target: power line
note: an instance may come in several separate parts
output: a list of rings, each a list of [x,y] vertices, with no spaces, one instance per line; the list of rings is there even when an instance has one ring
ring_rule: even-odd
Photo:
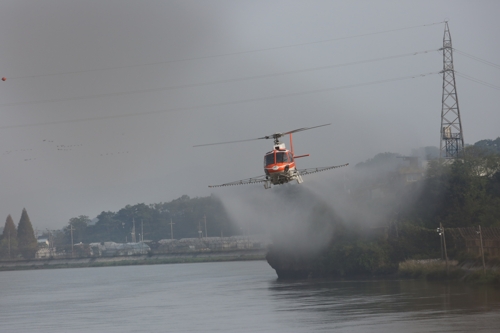
[[[146,89],[130,91],[91,95],[87,96],[62,98],[63,99],[54,99],[35,101],[19,102],[0,104],[0,107],[39,104],[54,103],[56,102],[82,100],[87,99],[135,94],[173,90],[206,86],[221,84],[238,82],[259,79],[295,74],[303,73],[334,68],[343,67],[387,60],[425,54],[441,50],[437,49],[432,49],[434,50],[429,50],[414,52],[403,54],[358,61],[340,64],[316,67],[291,71],[259,75],[250,76],[239,78],[188,84],[171,86],[166,87]]]
[[[260,101],[291,97],[301,96],[319,93],[339,90],[366,86],[392,82],[423,77],[442,73],[440,72],[432,72],[428,73],[414,75],[368,82],[329,88],[311,90],[299,92],[278,95],[226,102],[209,104],[188,107],[184,107],[145,112],[116,115],[93,117],[84,118],[69,120],[64,120],[48,122],[27,124],[15,125],[0,126],[0,129],[7,129],[51,125],[71,123],[81,122],[122,118],[150,115],[164,113],[186,111],[190,111],[198,109],[209,108],[234,105]]]
[[[492,84],[475,78],[455,71],[456,75],[461,77],[474,82],[477,83],[478,83],[493,89],[500,90],[500,86],[497,86]]]
[[[500,69],[500,65],[496,64],[486,60],[482,59],[478,57],[464,52],[456,49],[453,49],[455,52],[460,54],[464,56],[474,60],[490,66],[495,68]]]
[[[418,28],[431,26],[445,23],[445,21],[427,24],[386,30],[370,33],[328,39],[317,41],[294,44],[251,50],[217,54],[213,55],[203,56],[181,59],[172,60],[150,63],[134,65],[110,67],[105,68],[63,72],[59,73],[45,74],[27,76],[13,77],[9,77],[9,80],[54,76],[72,74],[76,74],[100,71],[132,68],[137,67],[150,66],[183,62],[216,58],[252,53],[262,52],[308,45],[321,44],[336,41],[363,37],[393,32]]]

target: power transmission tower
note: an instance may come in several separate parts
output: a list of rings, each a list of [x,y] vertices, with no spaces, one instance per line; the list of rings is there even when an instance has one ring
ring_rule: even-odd
[[[464,146],[464,141],[457,94],[453,61],[453,52],[451,36],[447,22],[445,22],[445,28],[443,40],[443,72],[442,70],[443,78],[442,109],[441,118],[440,158],[446,160],[453,160],[462,157]]]

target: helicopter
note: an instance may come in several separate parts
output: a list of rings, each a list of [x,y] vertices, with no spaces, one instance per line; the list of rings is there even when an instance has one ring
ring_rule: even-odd
[[[309,174],[347,166],[349,165],[348,163],[342,165],[303,169],[299,171],[296,167],[295,159],[301,158],[309,156],[309,154],[301,155],[295,155],[293,147],[292,134],[298,132],[330,125],[332,124],[324,124],[316,126],[300,128],[283,133],[279,132],[267,136],[251,139],[196,145],[192,147],[198,147],[214,145],[235,143],[266,139],[273,139],[273,149],[265,154],[264,159],[264,175],[259,176],[217,185],[210,185],[209,188],[259,183],[264,183],[265,189],[269,189],[273,185],[280,185],[288,183],[295,180],[299,184],[303,183],[302,176]],[[288,150],[284,143],[280,142],[280,138],[289,134],[290,142],[290,149]]]

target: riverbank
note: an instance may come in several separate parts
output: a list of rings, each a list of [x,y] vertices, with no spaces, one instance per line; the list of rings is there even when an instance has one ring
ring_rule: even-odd
[[[460,263],[457,261],[449,261],[447,266],[446,262],[442,260],[408,260],[399,264],[398,273],[399,276],[405,278],[433,280],[457,280],[471,283],[482,284],[489,284],[500,285],[500,264],[497,260],[488,262],[483,269],[482,263],[475,261],[467,261]]]
[[[165,264],[184,263],[207,262],[236,261],[261,260],[265,260],[266,250],[260,249],[256,250],[223,251],[217,252],[197,252],[166,254],[140,255],[134,256],[101,257],[79,258],[64,258],[42,259],[7,261],[0,261],[0,271],[26,270],[35,269],[79,268],[86,267],[126,266],[129,265],[150,265]]]

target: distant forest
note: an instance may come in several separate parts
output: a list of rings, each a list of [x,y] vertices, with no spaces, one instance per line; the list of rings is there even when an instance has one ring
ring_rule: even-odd
[[[80,243],[106,242],[110,241],[119,243],[132,242],[133,232],[135,227],[135,241],[138,242],[142,240],[157,241],[161,239],[179,238],[190,238],[199,237],[200,231],[204,237],[206,231],[208,236],[229,236],[239,233],[227,215],[219,199],[214,196],[194,198],[184,195],[179,198],[166,203],[128,205],[116,212],[107,211],[100,214],[92,220],[87,216],[74,217],[69,220],[68,225],[61,230],[53,232],[54,245],[59,246],[71,243],[71,229],[73,229],[73,243]],[[48,233],[43,236],[49,237]]]

